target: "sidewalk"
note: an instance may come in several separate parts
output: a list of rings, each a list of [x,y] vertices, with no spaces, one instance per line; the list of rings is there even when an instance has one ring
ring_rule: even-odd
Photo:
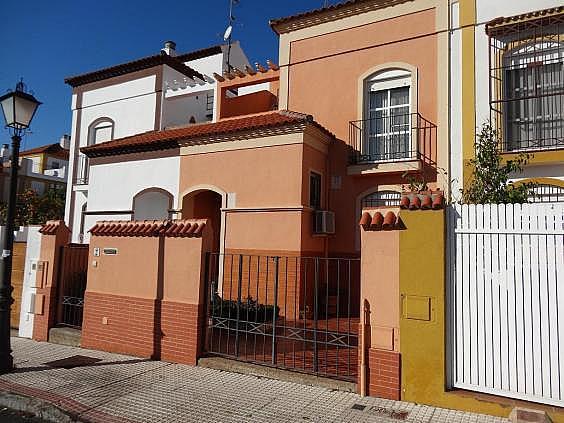
[[[16,369],[13,373],[0,376],[0,390],[43,399],[86,421],[110,423],[115,422],[371,422],[387,422],[500,423],[508,420],[499,418],[373,398],[361,398],[355,394],[226,372],[206,368],[152,361],[131,357],[16,338],[12,338]]]

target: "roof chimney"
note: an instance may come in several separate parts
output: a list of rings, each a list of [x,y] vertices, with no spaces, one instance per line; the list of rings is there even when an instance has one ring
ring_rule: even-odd
[[[177,55],[176,50],[176,43],[173,41],[169,41],[171,40],[164,42],[164,46],[161,50],[161,53],[164,53],[170,56],[175,56]]]
[[[65,149],[69,149],[70,147],[70,135],[64,134],[60,139],[60,146]]]
[[[8,144],[3,144],[1,148],[0,149],[0,161],[3,162],[8,161],[10,157],[10,149]]]

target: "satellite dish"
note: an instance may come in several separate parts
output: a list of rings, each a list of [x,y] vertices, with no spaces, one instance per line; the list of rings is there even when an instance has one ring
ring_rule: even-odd
[[[231,25],[229,25],[226,29],[223,37],[226,42],[230,37],[233,29]]]

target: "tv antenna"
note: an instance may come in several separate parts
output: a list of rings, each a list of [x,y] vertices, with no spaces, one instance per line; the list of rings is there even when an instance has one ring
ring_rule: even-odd
[[[229,0],[229,12],[228,25],[224,33],[223,39],[227,42],[228,47],[227,52],[227,71],[231,71],[232,68],[230,62],[230,58],[232,42],[232,37],[233,25],[235,18],[233,14],[233,7],[239,4],[240,0]]]

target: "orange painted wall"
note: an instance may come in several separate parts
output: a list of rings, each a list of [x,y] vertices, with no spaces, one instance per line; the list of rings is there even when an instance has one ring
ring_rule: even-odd
[[[367,299],[370,305],[371,347],[393,351],[399,351],[400,301],[399,276],[399,231],[362,231],[361,280],[361,300]]]
[[[312,114],[316,121],[334,133],[338,139],[330,149],[330,176],[341,176],[341,188],[329,191],[329,208],[336,213],[336,236],[329,238],[329,250],[334,254],[358,254],[359,240],[358,221],[360,214],[356,204],[357,196],[368,190],[378,191],[378,185],[399,185],[407,183],[401,173],[373,175],[347,176],[349,131],[349,121],[363,118],[358,113],[358,85],[360,77],[374,67],[392,62],[401,62],[410,64],[418,69],[418,109],[422,116],[435,123],[437,118],[437,35],[421,36],[435,32],[435,10],[431,9],[358,27],[291,42],[288,82],[288,108],[295,111]],[[392,42],[399,39],[407,40],[397,43]]]
[[[202,262],[202,253],[211,241],[211,228],[205,227],[202,237],[188,238],[127,237],[113,237],[91,236],[90,248],[87,291],[108,294],[150,299],[157,299],[157,279],[162,276],[163,284],[163,299],[172,301],[199,304],[199,285]],[[118,254],[93,256],[94,248],[118,248]],[[159,266],[159,259],[164,264]],[[95,260],[97,265],[92,265]]]
[[[212,185],[227,193],[236,193],[236,208],[251,209],[240,211],[227,211],[225,221],[225,250],[249,250],[289,252],[310,251],[322,253],[324,249],[324,239],[312,236],[311,219],[311,211],[299,208],[309,206],[309,169],[311,168],[325,175],[325,153],[300,143],[241,150],[185,155],[181,159],[180,194],[197,185]],[[292,134],[294,140],[301,140],[302,134]],[[261,208],[276,208],[267,211]],[[288,206],[291,210],[283,210]]]
[[[291,44],[290,57],[288,103],[290,110],[313,114],[316,120],[335,134],[339,139],[348,140],[348,121],[360,119],[357,115],[357,93],[359,77],[370,69],[378,65],[390,62],[404,62],[417,67],[419,72],[419,111],[429,120],[436,121],[437,107],[437,36],[433,35],[420,38],[410,38],[435,33],[435,10],[431,9],[329,34],[296,41]],[[400,39],[407,40],[397,43],[390,43]],[[313,59],[332,55],[322,59]],[[346,54],[338,54],[353,50]]]
[[[266,90],[256,92],[231,98],[224,98],[221,103],[220,118],[225,118],[238,116],[269,111],[274,109],[277,104],[277,99],[276,95]]]
[[[291,206],[299,205],[301,198],[301,175],[302,147],[298,144],[220,152],[181,156],[180,181],[180,194],[193,186],[202,184],[213,185],[227,192],[237,192],[237,207],[258,207]],[[247,140],[241,140],[243,145]]]

